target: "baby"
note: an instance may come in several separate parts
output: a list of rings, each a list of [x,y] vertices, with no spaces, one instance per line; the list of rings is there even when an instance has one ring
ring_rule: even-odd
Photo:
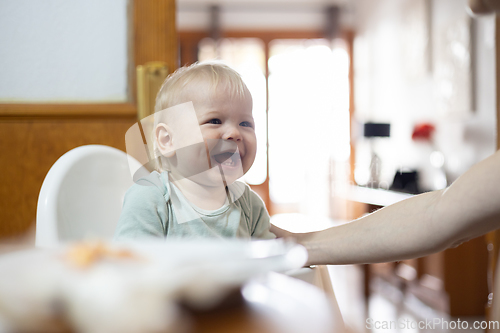
[[[252,96],[237,72],[225,65],[218,63],[199,63],[177,70],[165,80],[156,98],[153,133],[154,149],[157,170],[136,182],[126,193],[122,211],[115,234],[115,239],[150,237],[213,237],[226,238],[230,237],[270,239],[276,237],[270,231],[269,216],[261,198],[246,185],[236,180],[247,172],[253,164],[256,153],[256,143],[255,126],[252,114]]]

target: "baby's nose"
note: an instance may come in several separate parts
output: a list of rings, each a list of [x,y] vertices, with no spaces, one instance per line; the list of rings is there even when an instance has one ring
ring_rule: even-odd
[[[223,139],[226,140],[241,141],[241,134],[239,130],[235,127],[233,126],[231,126],[224,132]]]

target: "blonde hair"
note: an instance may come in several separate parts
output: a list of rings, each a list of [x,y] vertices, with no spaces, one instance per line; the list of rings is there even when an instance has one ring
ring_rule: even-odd
[[[185,92],[191,84],[202,83],[207,84],[212,93],[215,93],[220,85],[226,88],[226,92],[233,98],[237,97],[242,98],[245,96],[245,92],[248,90],[239,73],[230,67],[221,62],[215,61],[197,63],[180,68],[168,76],[163,83],[156,97],[155,107],[154,130],[159,123],[164,122],[164,118],[159,112],[173,106],[186,102],[186,97]],[[168,161],[162,156],[157,147],[155,135],[153,130],[154,153],[156,170],[160,172],[167,170]]]
[[[182,103],[183,93],[188,85],[199,82],[207,83],[214,93],[219,85],[223,83],[232,97],[240,97],[244,96],[246,86],[240,75],[233,69],[221,62],[212,61],[210,62],[203,62],[180,68],[168,76],[162,85],[156,97],[155,112],[163,110],[167,108]]]

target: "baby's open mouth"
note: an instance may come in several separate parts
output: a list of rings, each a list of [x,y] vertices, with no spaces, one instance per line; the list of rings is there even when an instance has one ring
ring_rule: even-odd
[[[239,160],[240,160],[240,156],[238,153],[224,152],[226,153],[222,153],[214,155],[213,157],[217,163],[218,163],[225,166],[233,166],[237,165]]]

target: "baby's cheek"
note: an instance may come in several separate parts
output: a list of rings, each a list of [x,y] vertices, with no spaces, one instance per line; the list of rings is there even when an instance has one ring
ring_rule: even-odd
[[[205,150],[207,155],[208,155],[210,150],[207,139],[205,138],[204,137]]]
[[[249,149],[248,149],[243,161],[244,172],[248,171],[248,170],[252,165],[254,161],[256,156],[256,152],[255,148],[251,150]]]

